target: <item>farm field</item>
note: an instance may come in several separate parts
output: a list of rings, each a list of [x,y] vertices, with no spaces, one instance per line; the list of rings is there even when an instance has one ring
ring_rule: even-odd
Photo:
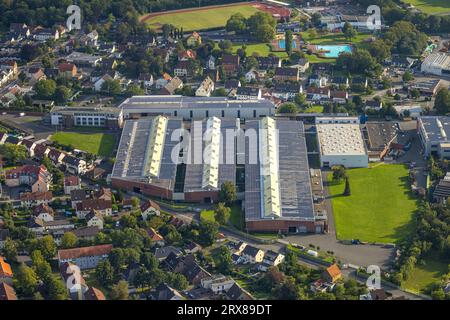
[[[246,17],[248,17],[259,11],[249,3],[240,3],[242,4],[208,7],[181,10],[175,11],[170,11],[166,13],[151,14],[142,16],[141,20],[146,22],[149,27],[158,31],[165,24],[171,24],[186,31],[194,31],[223,27],[225,26],[227,21],[233,14],[240,13]]]
[[[417,201],[410,193],[408,186],[408,170],[406,166],[398,164],[379,164],[368,168],[348,169],[347,173],[349,177],[351,196],[343,196],[344,182],[337,184],[332,182],[331,173],[329,177],[330,184],[329,188],[336,226],[337,238],[343,240],[358,239],[362,241],[386,243],[394,243],[406,236],[410,230],[410,224],[413,213],[417,208]]]
[[[65,145],[69,145],[74,148],[82,150],[97,155],[106,157],[111,156],[115,145],[115,137],[113,134],[103,133],[93,133],[71,132],[58,132],[52,135],[51,140],[59,143]]]
[[[446,14],[450,14],[450,2],[447,0],[403,0],[404,3],[411,4],[411,5],[425,13],[430,14],[440,14],[444,15]]]

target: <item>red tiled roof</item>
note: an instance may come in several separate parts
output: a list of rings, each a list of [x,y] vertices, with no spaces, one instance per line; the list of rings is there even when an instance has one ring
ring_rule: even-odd
[[[18,300],[18,299],[13,288],[9,285],[5,283],[0,283],[0,301],[11,300]]]
[[[67,186],[75,186],[79,185],[80,181],[78,176],[66,176],[64,180],[64,185]]]
[[[113,247],[112,244],[104,244],[106,245],[101,245],[86,247],[59,250],[58,252],[58,256],[59,260],[75,259],[77,258],[89,256],[96,256],[105,255],[110,253]]]
[[[103,293],[98,289],[94,287],[90,287],[86,292],[84,295],[85,295],[85,300],[106,300],[106,299]]]
[[[6,262],[5,262],[4,258],[0,256],[0,277],[11,277],[13,276],[13,272],[10,265]]]
[[[23,201],[31,201],[44,200],[51,201],[53,197],[51,190],[46,192],[32,192],[22,193],[20,196],[20,200]]]

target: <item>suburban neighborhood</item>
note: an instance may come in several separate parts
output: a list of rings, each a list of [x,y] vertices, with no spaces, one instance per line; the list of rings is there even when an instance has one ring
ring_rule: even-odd
[[[294,300],[450,300],[450,6],[449,1],[383,0],[294,0],[124,1],[83,1],[67,8],[65,2],[53,1],[51,8],[38,1],[0,1],[0,254],[0,300],[127,300],[226,301]]]

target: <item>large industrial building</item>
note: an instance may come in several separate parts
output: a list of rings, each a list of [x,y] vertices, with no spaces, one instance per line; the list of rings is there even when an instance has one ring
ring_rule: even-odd
[[[422,144],[425,156],[431,156],[429,155],[434,154],[442,158],[450,158],[450,117],[444,116],[424,116],[418,118],[417,123],[417,129],[420,140]]]
[[[50,114],[50,125],[61,126],[65,128],[71,128],[75,126],[104,127],[113,130],[121,128],[123,124],[123,117],[122,112],[120,109],[113,107],[107,107],[99,105],[97,106],[78,107],[60,106],[56,106],[51,109]]]
[[[255,143],[248,139],[246,143],[245,186],[245,215],[246,227],[248,231],[270,232],[305,232],[320,233],[326,229],[326,221],[316,219],[314,208],[303,123],[295,121],[283,120],[277,120],[267,117],[260,120],[246,121],[246,131],[253,129],[257,134]],[[251,158],[254,154],[259,155],[255,160]]]
[[[424,60],[421,66],[421,71],[423,72],[432,74],[437,75],[450,74],[450,55],[446,53],[442,53],[440,52],[438,53],[433,53],[427,56]]]
[[[276,120],[270,117],[244,121],[237,119],[210,117],[198,121],[162,116],[157,116],[125,121],[123,131],[111,178],[114,187],[132,191],[163,199],[205,203],[217,202],[222,184],[227,181],[237,184],[236,177],[245,178],[241,183],[246,187],[239,194],[244,203],[246,227],[248,231],[274,232],[312,232],[319,233],[326,230],[326,213],[321,209],[316,210],[311,185],[303,123],[289,120]]]
[[[124,119],[161,115],[184,118],[182,119],[202,119],[211,117],[248,119],[257,118],[264,116],[271,116],[275,114],[275,106],[270,100],[236,100],[223,97],[187,97],[173,95],[175,96],[134,96],[127,99],[119,106],[123,111]]]
[[[320,155],[321,166],[326,167],[331,167],[335,165],[342,165],[347,168],[368,167],[369,160],[363,137],[359,123],[324,123],[320,124],[316,124],[317,135]]]

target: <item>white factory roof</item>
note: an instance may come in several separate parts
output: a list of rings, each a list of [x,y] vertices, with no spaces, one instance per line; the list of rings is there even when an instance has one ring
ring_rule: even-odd
[[[322,155],[365,155],[366,151],[362,135],[359,124],[349,124],[319,124],[316,126],[318,135],[319,143]]]
[[[428,55],[423,62],[423,65],[425,65],[429,67],[446,69],[446,68],[450,67],[450,55],[449,55],[445,53],[433,53],[429,55]]]

